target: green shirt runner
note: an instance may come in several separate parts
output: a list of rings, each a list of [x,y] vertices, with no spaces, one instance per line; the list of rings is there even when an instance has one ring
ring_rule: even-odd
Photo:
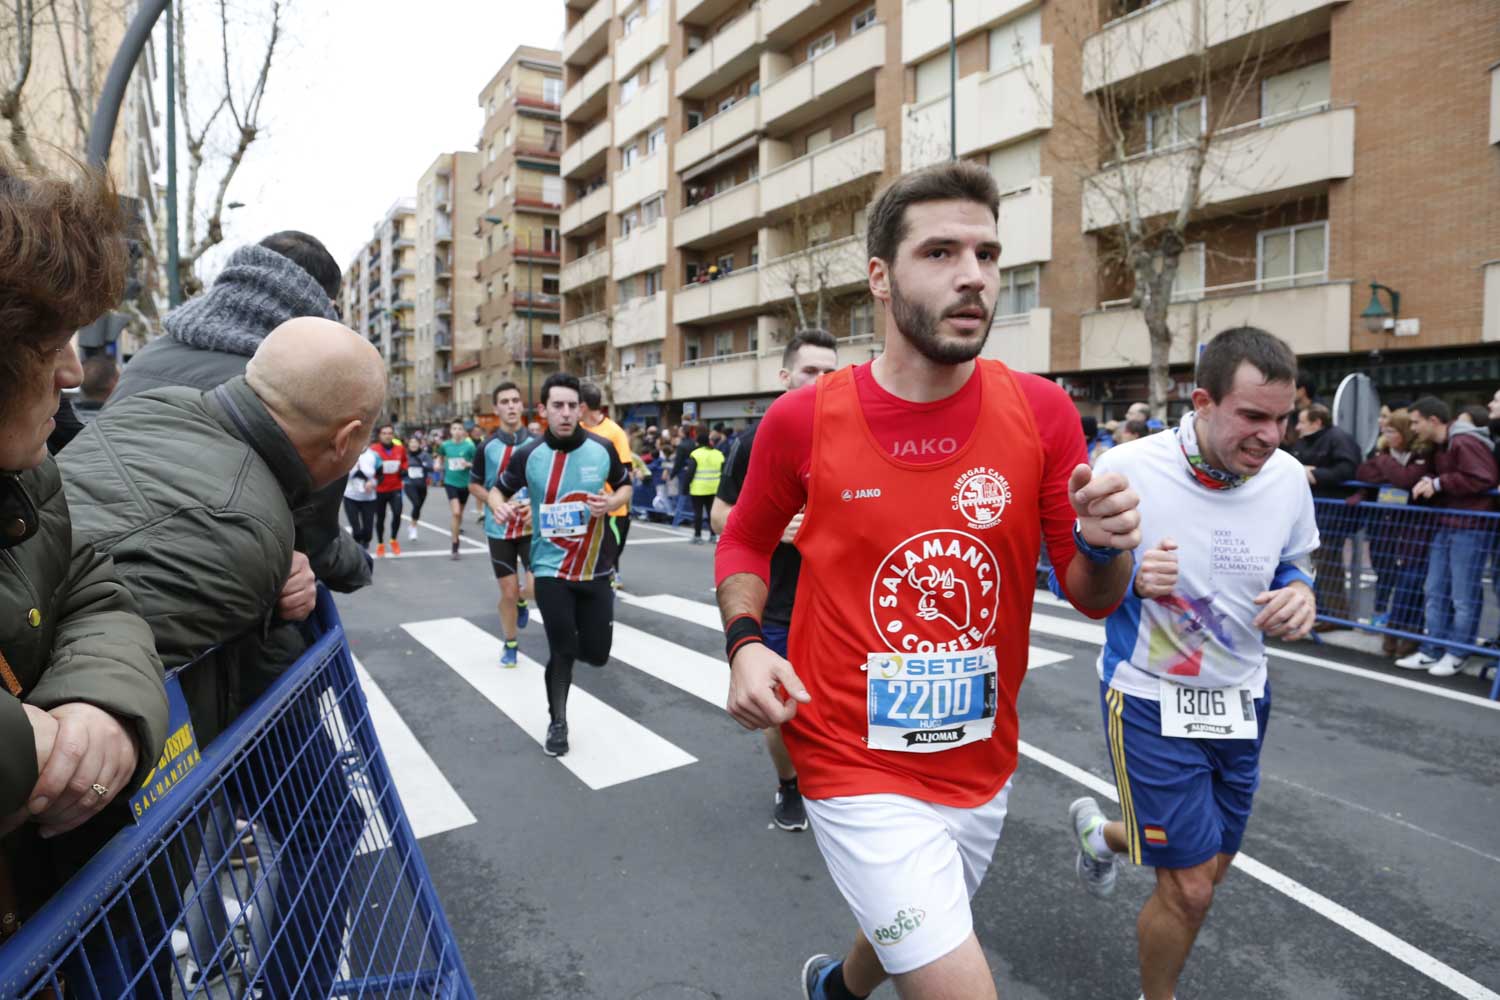
[[[476,446],[470,439],[459,442],[450,440],[442,442],[441,451],[444,462],[444,484],[448,486],[467,490],[470,478],[470,471],[476,452]]]

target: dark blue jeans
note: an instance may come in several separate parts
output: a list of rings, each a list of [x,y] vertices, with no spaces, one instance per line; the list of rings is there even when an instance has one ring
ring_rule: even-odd
[[[1482,574],[1490,547],[1489,532],[1481,529],[1457,529],[1439,528],[1430,543],[1425,589],[1425,628],[1430,641],[1421,650],[1428,656],[1438,656],[1447,651],[1444,643],[1474,644],[1483,605]]]

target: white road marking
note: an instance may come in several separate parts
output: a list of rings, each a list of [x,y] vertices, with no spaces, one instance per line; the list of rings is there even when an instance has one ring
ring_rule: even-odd
[[[405,552],[399,555],[375,556],[372,551],[371,555],[379,561],[390,558],[431,557],[452,555],[450,550],[437,550],[435,551]],[[489,549],[463,536],[461,540],[461,551],[476,552],[487,554]],[[441,533],[449,539],[451,546],[451,533],[444,529],[436,528],[419,521],[419,526]],[[352,536],[352,531],[346,523],[343,530]]]
[[[415,835],[419,839],[476,823],[476,818],[360,661],[356,657],[353,662],[366,699],[370,717],[397,790]]]
[[[546,701],[543,665],[521,654],[517,668],[507,669],[498,666],[502,640],[459,617],[412,623],[401,626],[524,731],[537,745],[544,745],[549,718]],[[568,699],[571,752],[557,759],[591,789],[598,790],[696,762],[696,758],[576,686]],[[577,670],[593,669],[581,664]]]
[[[451,543],[452,538],[451,527],[439,527],[429,524],[418,519],[417,524],[422,527],[442,535]],[[469,545],[472,549],[483,552],[488,551],[487,547],[471,540],[466,536],[461,535],[460,539],[461,543]],[[469,516],[466,510],[465,517]],[[466,521],[464,526],[468,526]]]
[[[1243,853],[1236,856],[1233,867],[1325,918],[1467,1000],[1500,1000],[1500,995],[1338,903]],[[1018,741],[1018,751],[1023,756],[1074,781],[1116,804],[1119,799],[1113,783],[1024,741]],[[665,595],[638,597],[621,595],[628,603],[717,628],[718,613],[712,606]],[[1103,644],[1103,627],[1045,615],[1033,615],[1033,629],[1098,645]],[[1038,619],[1045,619],[1042,630],[1037,628]],[[683,608],[697,603],[698,609]]]
[[[690,694],[720,709],[727,704],[730,676],[728,665],[721,659],[705,655],[616,621],[613,630],[611,657]],[[533,607],[531,614],[534,620],[540,621],[539,611]]]
[[[627,550],[635,548],[642,545],[675,544],[686,543],[690,541],[691,536],[685,536],[661,538],[650,538],[638,539],[633,536],[627,540]]]

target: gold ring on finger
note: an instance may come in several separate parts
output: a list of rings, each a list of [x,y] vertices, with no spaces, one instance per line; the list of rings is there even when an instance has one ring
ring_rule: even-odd
[[[91,790],[94,792],[96,796],[102,799],[108,796],[110,790],[105,786],[97,782],[96,782],[91,785]]]

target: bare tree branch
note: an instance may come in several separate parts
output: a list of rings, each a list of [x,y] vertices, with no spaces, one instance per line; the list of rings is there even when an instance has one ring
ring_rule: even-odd
[[[25,167],[31,170],[38,170],[40,165],[30,140],[23,113],[22,94],[30,75],[33,53],[34,29],[34,8],[32,0],[14,0],[17,38],[17,71],[12,83],[0,96],[0,116],[10,124],[10,144]]]

